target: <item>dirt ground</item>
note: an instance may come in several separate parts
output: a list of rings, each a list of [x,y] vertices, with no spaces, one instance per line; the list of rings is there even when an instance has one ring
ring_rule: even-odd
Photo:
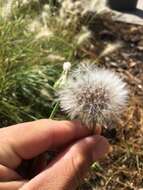
[[[103,19],[98,18],[89,26],[92,30],[95,37],[93,43],[96,48],[93,50],[88,52],[90,57],[94,58],[98,54],[102,51],[103,47],[108,43],[116,43],[120,42],[123,46],[115,52],[101,59],[100,62],[101,65],[119,72],[124,79],[127,83],[129,90],[129,102],[127,108],[121,118],[114,125],[113,121],[112,124],[109,128],[104,134],[109,140],[112,146],[111,152],[107,158],[98,165],[94,166],[89,176],[86,180],[86,184],[83,185],[82,189],[87,190],[93,189],[100,190],[143,190],[143,26],[124,23],[120,22],[116,22],[109,19]]]

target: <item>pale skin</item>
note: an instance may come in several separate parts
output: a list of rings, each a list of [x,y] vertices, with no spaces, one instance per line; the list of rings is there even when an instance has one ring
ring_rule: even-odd
[[[107,139],[99,135],[92,135],[91,132],[78,121],[57,121],[45,119],[32,122],[25,123],[19,124],[5,128],[0,129],[0,190],[75,190],[79,185],[89,168],[93,162],[102,158],[108,153],[109,149],[109,145]],[[58,150],[58,153],[54,159],[47,165],[43,164],[43,169],[31,179],[27,180],[23,178],[18,174],[16,169],[24,160],[28,160],[34,158],[43,153],[49,150],[54,150]]]

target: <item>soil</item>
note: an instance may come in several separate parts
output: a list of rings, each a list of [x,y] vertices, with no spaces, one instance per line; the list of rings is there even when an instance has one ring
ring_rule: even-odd
[[[123,78],[126,82],[129,89],[129,102],[127,108],[124,113],[118,121],[112,123],[112,125],[103,133],[109,140],[112,146],[111,151],[107,158],[103,161],[101,161],[99,166],[94,166],[91,171],[89,175],[86,179],[86,186],[85,183],[82,187],[83,190],[89,190],[94,189],[99,190],[141,190],[143,187],[143,26],[130,24],[119,22],[112,21],[109,15],[105,15],[94,20],[89,26],[92,30],[94,38],[92,39],[94,47],[92,50],[87,48],[86,51],[88,57],[95,59],[103,50],[106,44],[111,43],[122,43],[122,47],[118,49],[114,52],[104,57],[99,60],[99,65],[112,69],[119,73]]]

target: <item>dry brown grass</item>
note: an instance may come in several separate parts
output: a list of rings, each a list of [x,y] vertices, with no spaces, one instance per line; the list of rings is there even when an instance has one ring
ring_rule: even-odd
[[[112,54],[107,56],[100,60],[101,65],[109,68],[114,70],[120,74],[124,79],[127,82],[130,93],[129,102],[127,109],[122,116],[118,121],[112,123],[109,129],[102,133],[109,139],[112,147],[112,150],[106,159],[94,167],[89,175],[86,180],[86,184],[83,185],[82,189],[88,190],[92,189],[101,190],[139,190],[143,188],[143,53],[142,49],[140,45],[143,39],[143,27],[139,26],[131,25],[123,23],[115,22],[111,20],[103,19],[98,18],[92,25],[93,32],[95,32],[95,46],[94,53],[90,54],[88,52],[88,56],[93,59],[96,54],[98,55],[98,48],[102,49],[106,43],[122,41],[123,47]]]

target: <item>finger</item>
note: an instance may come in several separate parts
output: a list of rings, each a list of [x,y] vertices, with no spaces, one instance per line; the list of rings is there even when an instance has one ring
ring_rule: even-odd
[[[0,132],[0,141],[2,153],[0,151],[0,163],[7,166],[11,168],[15,168],[16,167],[21,163],[21,159],[30,159],[34,157],[51,148],[54,148],[69,143],[74,140],[76,140],[80,138],[82,138],[90,134],[90,132],[86,128],[82,126],[80,122],[76,121],[56,121],[44,119],[45,120],[42,120],[31,122],[20,124],[10,127],[1,129]],[[7,159],[6,160],[5,151],[10,158],[11,156],[11,161],[10,163]]]
[[[24,181],[14,181],[12,182],[0,182],[0,190],[17,190],[21,188],[26,182]]]
[[[48,168],[20,189],[23,190],[28,190],[26,189],[32,190],[34,189],[39,190],[43,189],[56,190],[73,190],[77,188],[84,176],[86,172],[89,168],[92,163],[93,162],[100,159],[106,155],[104,154],[107,154],[109,149],[109,145],[107,141],[104,137],[98,136],[91,136],[93,137],[88,137],[82,140],[81,140],[74,144],[66,150],[60,155],[58,157]]]
[[[20,180],[21,178],[17,173],[9,168],[6,167],[2,165],[0,165],[0,181],[7,181],[16,180]]]
[[[101,134],[102,130],[102,126],[100,125],[96,125],[95,129],[94,130],[94,134],[99,135]]]

